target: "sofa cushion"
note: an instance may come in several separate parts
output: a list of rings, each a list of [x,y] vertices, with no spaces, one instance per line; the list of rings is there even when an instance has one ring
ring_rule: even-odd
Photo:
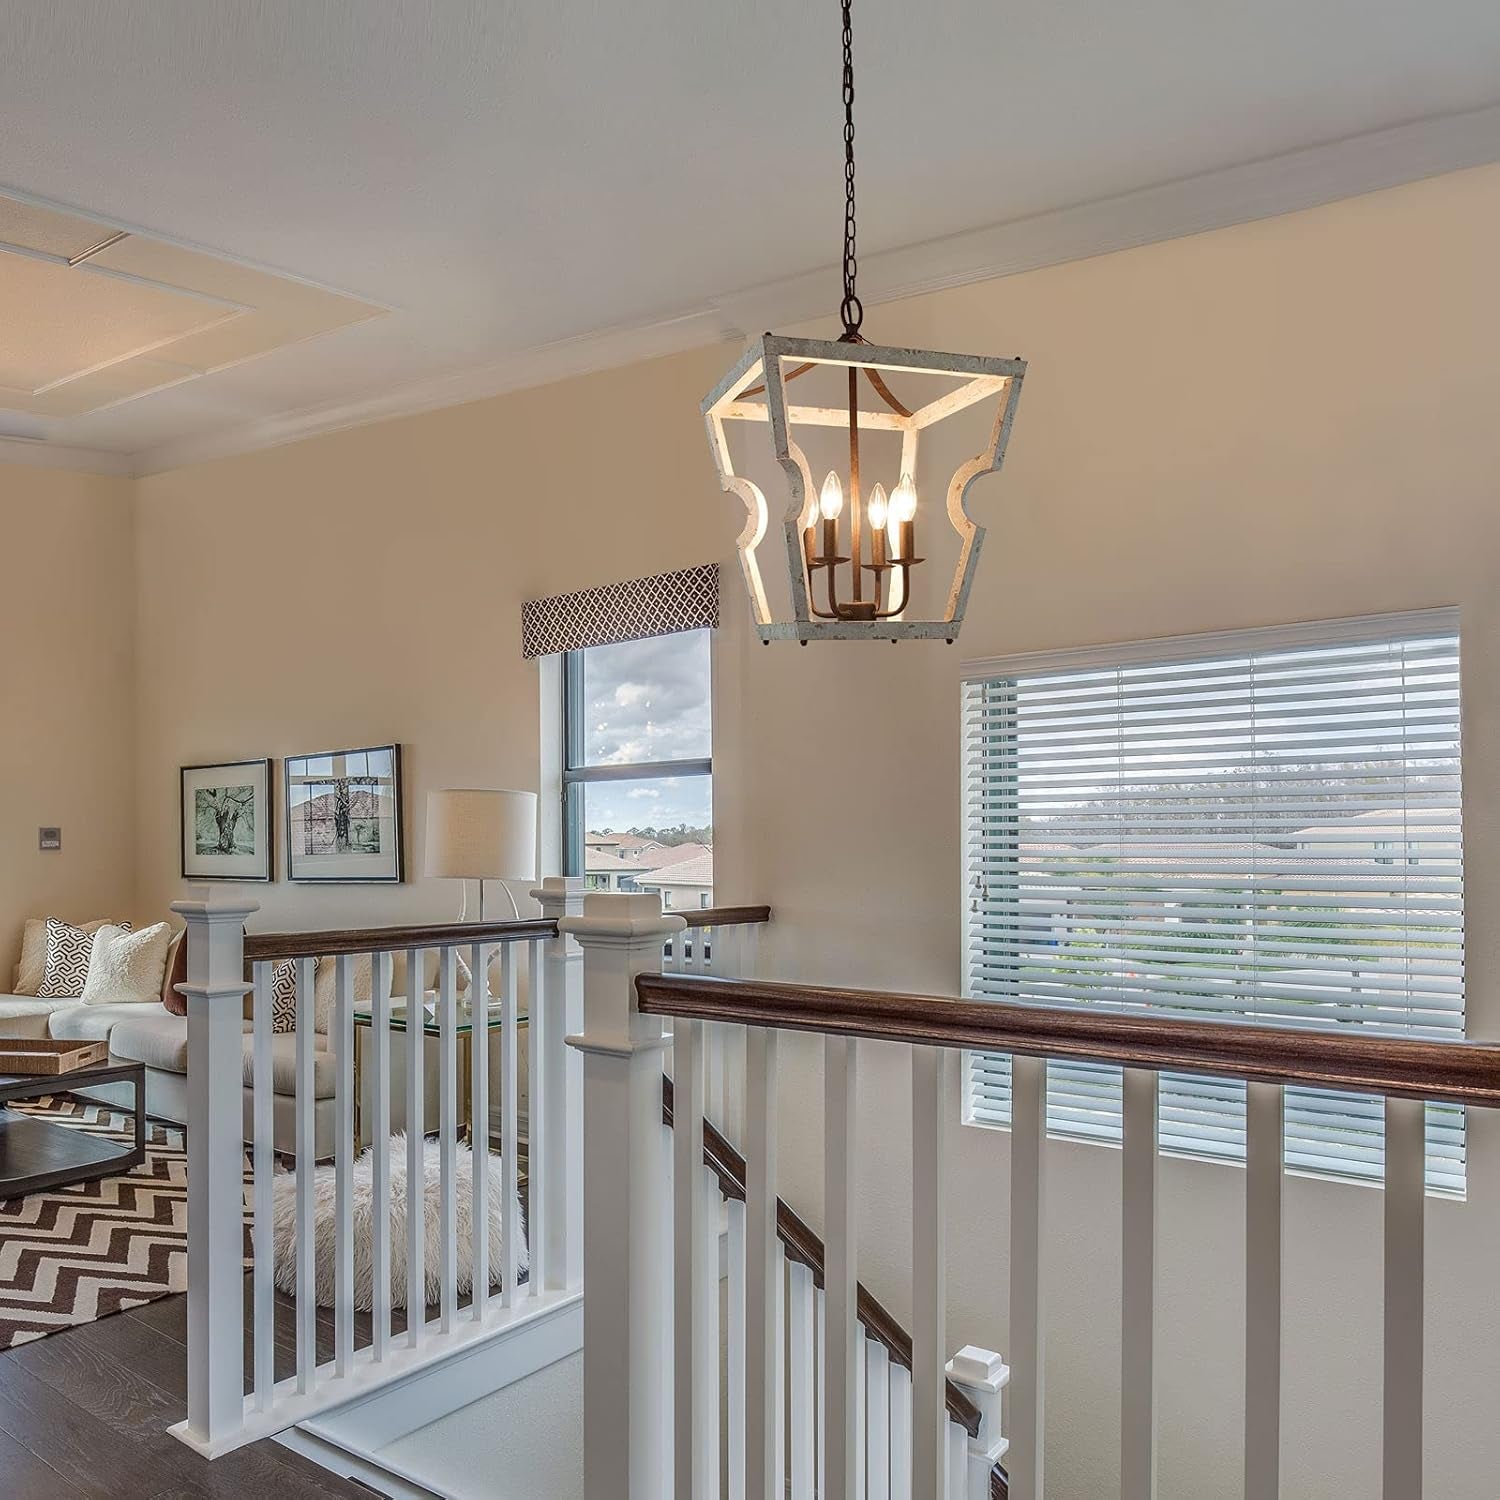
[[[0,995],[0,1037],[20,1037],[45,1038],[49,1035],[48,1022],[53,1011],[62,1008],[79,1006],[77,999],[40,999],[34,996],[20,995]]]
[[[75,999],[70,1005],[56,1009],[49,1018],[49,1035],[60,1040],[108,1040],[114,1027],[122,1020],[142,1017],[143,1012],[141,1006],[130,1002],[92,1005],[84,1005]]]
[[[146,1010],[127,1005],[118,1008],[129,1013],[116,1021],[109,1035],[111,1056],[127,1061],[139,1062],[152,1069],[182,1074],[187,1073],[187,1020],[160,1009]],[[104,1007],[94,1007],[95,1012]]]
[[[274,1034],[272,1038],[272,1088],[276,1095],[293,1095],[296,1088],[296,1034]],[[314,1068],[314,1098],[333,1098],[335,1091],[336,1067],[333,1052],[318,1050],[317,1043],[327,1040],[315,1033]],[[246,1033],[243,1046],[243,1082],[246,1087],[252,1087],[254,1079],[253,1035]]]

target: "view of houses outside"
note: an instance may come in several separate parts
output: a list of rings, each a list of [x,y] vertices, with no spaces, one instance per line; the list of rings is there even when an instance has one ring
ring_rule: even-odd
[[[576,764],[586,776],[607,769],[608,779],[584,779],[579,787],[583,853],[582,873],[590,890],[658,893],[667,908],[705,908],[712,904],[713,872],[710,632],[699,630],[590,648],[572,655],[568,669],[578,674],[573,698],[580,721],[574,732]],[[621,776],[621,771],[641,767],[640,776]]]

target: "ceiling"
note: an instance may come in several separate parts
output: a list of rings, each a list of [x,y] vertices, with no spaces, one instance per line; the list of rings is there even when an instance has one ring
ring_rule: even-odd
[[[259,0],[154,0],[150,7],[97,0],[0,0],[0,191],[34,214],[61,212],[128,235],[115,252],[147,261],[107,295],[60,244],[28,258],[0,252],[0,386],[29,391],[156,347],[167,364],[174,339],[223,339],[263,304],[242,292],[189,297],[185,251],[256,282],[357,314],[306,330],[295,318],[224,359],[182,360],[185,375],[60,413],[0,392],[0,433],[52,454],[138,472],[749,332],[834,308],[841,205],[837,8],[833,0],[639,0],[611,7],[594,0]],[[1232,9],[1191,0],[1053,0],[1024,7],[992,0],[855,0],[862,290],[867,302],[1294,208],[1500,157],[1500,6],[1477,0],[1271,0]]]

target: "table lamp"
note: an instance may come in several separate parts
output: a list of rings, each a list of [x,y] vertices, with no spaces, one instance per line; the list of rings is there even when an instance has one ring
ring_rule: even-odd
[[[462,788],[430,790],[427,801],[425,852],[425,874],[430,877],[456,878],[465,882],[459,921],[467,920],[467,881],[473,879],[479,882],[479,921],[485,921],[485,880],[500,880],[518,920],[520,911],[505,881],[536,879],[537,795],[529,791]]]

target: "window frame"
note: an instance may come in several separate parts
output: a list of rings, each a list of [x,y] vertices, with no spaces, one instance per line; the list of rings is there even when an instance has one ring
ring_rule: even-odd
[[[584,657],[590,646],[560,653],[561,795],[562,861],[564,875],[584,875],[585,788],[591,784],[701,776],[709,777],[710,805],[712,809],[713,756],[664,761],[600,765],[585,765]],[[712,731],[715,634],[713,627],[698,626],[708,631],[710,659],[708,697],[711,744]],[[666,634],[692,634],[673,631]]]
[[[968,768],[968,694],[973,685],[1004,679],[1102,670],[1331,647],[1347,644],[1453,636],[1459,657],[1457,774],[1463,775],[1463,631],[1457,606],[1260,628],[1166,637],[1055,651],[1025,653],[966,662],[962,668],[964,765],[961,775],[961,815],[967,819],[973,795]],[[961,1120],[977,1128],[1008,1130],[1010,1124],[975,1106],[989,1053],[964,1051]],[[964,885],[961,967],[964,997],[985,1001],[992,997],[974,994],[969,954],[974,918],[968,892],[971,852],[967,835],[961,850],[961,875]],[[1287,1172],[1348,1183],[1377,1185],[1380,1179],[1365,1172],[1288,1164]],[[1048,1118],[1048,1137],[1119,1147],[1120,1134],[1061,1127]],[[1458,1186],[1434,1177],[1430,1157],[1427,1191],[1437,1196],[1465,1197],[1469,1146],[1465,1146],[1458,1171]],[[1243,1165],[1243,1154],[1162,1146],[1161,1153],[1201,1161]],[[1474,1021],[1466,982],[1460,1004],[1463,1037],[1472,1034]],[[1463,898],[1464,816],[1461,794],[1458,809],[1460,902]],[[1467,939],[1467,905],[1460,928]],[[1352,1098],[1352,1118],[1363,1096]],[[1431,1140],[1433,1106],[1429,1105],[1429,1144]]]

